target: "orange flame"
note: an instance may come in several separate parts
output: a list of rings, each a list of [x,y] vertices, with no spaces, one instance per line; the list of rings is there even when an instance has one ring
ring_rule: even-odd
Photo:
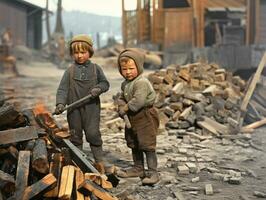
[[[43,103],[37,103],[34,109],[33,110],[35,116],[39,115],[40,114],[45,114],[50,112],[48,111]]]

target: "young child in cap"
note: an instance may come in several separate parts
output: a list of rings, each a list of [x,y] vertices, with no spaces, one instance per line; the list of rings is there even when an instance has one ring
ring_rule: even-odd
[[[82,142],[83,130],[85,133],[86,139],[89,143],[95,161],[95,165],[98,170],[102,172],[104,171],[102,142],[101,135],[99,128],[100,118],[100,95],[109,89],[109,84],[100,66],[90,61],[90,59],[94,53],[92,40],[89,36],[81,34],[83,35],[77,35],[73,37],[69,44],[70,54],[74,61],[73,63],[65,72],[58,87],[56,97],[56,105],[55,114],[61,114],[65,106],[74,102],[90,94],[91,94],[93,98],[81,105],[67,111],[67,119],[71,133],[71,139],[72,143],[82,150]]]
[[[120,74],[125,78],[121,85],[122,93],[118,105],[118,111],[120,116],[128,115],[132,128],[125,128],[125,138],[128,147],[132,149],[132,155],[134,164],[133,167],[122,169],[117,172],[117,175],[121,177],[141,177],[143,185],[153,185],[159,181],[159,175],[157,171],[156,141],[156,137],[159,124],[159,119],[157,111],[153,106],[156,94],[150,82],[142,74],[145,55],[141,49],[129,48],[121,52],[118,58],[118,65]],[[144,166],[144,155],[145,153],[148,170],[145,173]]]

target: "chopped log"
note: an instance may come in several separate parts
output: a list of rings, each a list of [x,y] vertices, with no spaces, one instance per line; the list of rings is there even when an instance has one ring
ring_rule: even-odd
[[[72,192],[74,180],[75,172],[75,167],[71,165],[68,165],[63,167],[61,177],[60,186],[58,198],[66,200],[70,200]]]
[[[1,190],[7,192],[5,193],[10,193],[14,192],[15,188],[15,181],[14,177],[9,174],[6,173],[0,170],[0,181],[1,183],[0,188]]]
[[[60,181],[61,177],[62,160],[63,159],[61,153],[55,153],[52,159],[52,162],[50,162],[50,173],[54,175],[57,180],[56,186],[51,190],[44,194],[44,197],[57,197],[59,192]]]
[[[16,190],[14,195],[16,198],[17,199],[21,199],[23,192],[26,188],[28,185],[29,166],[30,164],[30,151],[20,151],[19,153],[18,166],[17,164],[16,180],[15,184]]]
[[[191,106],[189,107],[188,107],[180,114],[179,119],[184,120],[186,120],[190,114],[192,110],[192,106]]]
[[[78,189],[81,193],[87,196],[91,193],[92,193],[97,197],[103,200],[118,200],[118,199],[107,192],[107,191],[100,187],[96,184],[89,180],[85,180],[82,184],[81,183]]]
[[[49,169],[48,157],[47,154],[46,143],[44,139],[38,139],[37,141],[36,139],[35,145],[33,149],[32,156],[32,165],[33,169],[34,169],[38,172],[44,174],[48,173]]]
[[[188,69],[186,68],[182,68],[184,69],[180,69],[179,73],[179,77],[188,82],[191,80],[191,76]]]
[[[193,77],[190,81],[190,85],[192,89],[193,88],[195,90],[200,90],[201,88],[200,81],[197,79],[193,79]]]
[[[14,123],[15,119],[19,116],[19,112],[15,110],[14,106],[7,104],[9,105],[5,105],[1,107],[0,108],[0,128],[7,126]]]
[[[213,96],[216,96],[219,90],[217,86],[215,85],[210,85],[209,87],[205,89],[202,93],[205,94]]]
[[[75,194],[76,192],[76,198],[74,199],[79,200],[84,200],[84,195],[78,191],[79,186],[82,182],[83,184],[84,179],[84,175],[82,171],[78,168],[76,168],[76,172],[75,181],[76,190]]]
[[[39,199],[40,199],[41,195],[45,193],[48,190],[52,188],[55,184],[57,180],[53,175],[54,174],[48,174],[40,180],[32,185],[26,188],[23,194],[22,200],[29,200],[34,198]],[[37,198],[38,197],[40,198]]]
[[[17,148],[11,145],[12,146],[9,146],[7,150],[8,150],[8,152],[12,157],[13,158],[16,160],[18,159],[19,152],[18,152]]]
[[[245,129],[255,129],[262,126],[266,124],[266,118],[263,119],[258,121],[250,124],[243,127]]]
[[[25,127],[14,129],[7,130],[3,131],[0,131],[0,145],[6,144],[15,143],[23,141],[25,141],[38,138],[38,135],[35,127],[29,126],[30,127]]]
[[[31,126],[35,126],[36,128],[40,128],[40,127],[36,121],[35,118],[34,113],[32,109],[26,109],[22,111],[23,115],[27,118],[27,120]]]
[[[185,84],[186,83],[181,82],[177,83],[172,89],[172,92],[175,92],[173,93],[182,95],[184,94],[184,90]]]

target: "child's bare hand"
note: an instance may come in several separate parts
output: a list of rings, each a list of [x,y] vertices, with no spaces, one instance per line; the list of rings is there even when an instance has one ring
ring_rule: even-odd
[[[93,88],[90,93],[91,93],[92,96],[95,97],[99,96],[101,93],[101,89],[99,88]]]
[[[125,114],[126,116],[126,114],[129,109],[128,110],[128,105],[126,104],[123,106],[119,106],[118,110],[119,116],[123,117]]]
[[[61,104],[58,104],[56,107],[55,111],[53,112],[57,115],[58,115],[62,113],[64,111],[65,105]]]

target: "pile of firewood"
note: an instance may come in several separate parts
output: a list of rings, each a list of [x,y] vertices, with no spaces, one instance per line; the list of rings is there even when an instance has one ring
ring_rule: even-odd
[[[0,105],[0,195],[0,199],[22,199],[20,200],[35,199],[102,199],[113,200],[117,198],[112,195],[107,190],[118,184],[118,180],[109,183],[108,176],[99,173],[91,164],[86,155],[70,142],[68,138],[70,136],[68,131],[58,126],[51,114],[44,109],[44,106],[40,105],[33,109],[28,109],[21,112],[16,109],[12,104],[5,103],[3,99],[3,104]]]
[[[207,132],[217,135],[230,133],[238,128],[237,115],[239,112],[239,103],[243,95],[246,83],[239,76],[233,76],[231,72],[229,72],[215,64],[198,63],[194,63],[182,66],[170,65],[166,69],[162,69],[151,74],[148,77],[157,93],[157,96],[155,106],[161,111],[160,114],[161,119],[168,129],[183,129],[193,131],[199,134]]]

